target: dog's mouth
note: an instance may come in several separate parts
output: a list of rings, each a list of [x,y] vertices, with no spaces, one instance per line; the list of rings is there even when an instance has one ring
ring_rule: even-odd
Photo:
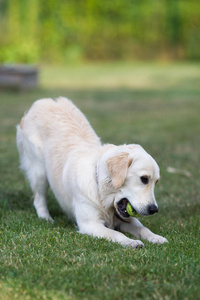
[[[127,198],[124,198],[120,200],[117,204],[117,209],[116,207],[117,212],[121,217],[126,218],[130,217],[129,213],[127,211],[127,204],[129,203],[131,205],[132,211],[136,213],[137,214],[136,210],[134,209],[130,203]]]

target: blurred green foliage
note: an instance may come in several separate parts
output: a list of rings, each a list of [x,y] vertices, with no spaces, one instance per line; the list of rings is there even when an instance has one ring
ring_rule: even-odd
[[[98,60],[133,59],[200,59],[200,1],[194,0],[162,0],[158,1],[152,0],[114,0],[110,1],[88,0],[47,0],[0,0],[0,62],[62,62],[78,61],[82,59]]]

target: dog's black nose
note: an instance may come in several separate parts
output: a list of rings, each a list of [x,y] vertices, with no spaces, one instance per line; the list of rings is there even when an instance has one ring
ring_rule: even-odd
[[[148,213],[151,215],[158,212],[158,207],[155,205],[149,205],[148,209]]]

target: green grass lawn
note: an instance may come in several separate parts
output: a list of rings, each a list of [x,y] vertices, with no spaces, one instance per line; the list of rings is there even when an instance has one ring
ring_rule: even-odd
[[[36,91],[20,93],[12,91],[0,93],[0,218],[0,299],[149,299],[200,299],[200,192],[199,188],[200,110],[200,63],[183,63],[169,64],[149,63],[145,64],[133,63],[103,64],[61,67],[41,67],[40,79],[41,85]],[[144,241],[145,249],[129,249],[102,239],[98,239],[78,234],[76,229],[67,219],[58,206],[51,192],[49,192],[49,210],[56,224],[47,223],[37,218],[32,202],[32,195],[28,185],[18,167],[19,163],[15,142],[15,126],[34,100],[45,97],[56,97],[60,95],[71,98],[86,115],[102,141],[116,144],[131,143],[140,143],[155,159],[161,168],[161,180],[156,187],[156,196],[159,207],[159,214],[149,217],[140,217],[141,222],[154,232],[166,237],[170,243],[162,245],[154,245]],[[174,174],[167,171],[168,166],[190,172],[192,176],[186,176],[182,173]]]

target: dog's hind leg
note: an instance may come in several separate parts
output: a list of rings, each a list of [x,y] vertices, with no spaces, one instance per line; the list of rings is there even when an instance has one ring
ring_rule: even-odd
[[[47,205],[46,197],[49,185],[47,180],[46,175],[41,167],[42,166],[37,165],[31,171],[32,174],[29,175],[29,179],[32,189],[34,193],[34,206],[36,210],[37,214],[39,218],[45,219],[48,221],[54,222],[50,215]]]
[[[35,138],[28,139],[23,135],[23,131],[18,125],[17,130],[17,145],[20,156],[21,168],[25,173],[29,181],[32,190],[34,194],[34,206],[36,210],[38,217],[53,222],[53,220],[50,215],[48,210],[46,198],[47,193],[49,185],[45,169],[41,147],[38,140]]]

